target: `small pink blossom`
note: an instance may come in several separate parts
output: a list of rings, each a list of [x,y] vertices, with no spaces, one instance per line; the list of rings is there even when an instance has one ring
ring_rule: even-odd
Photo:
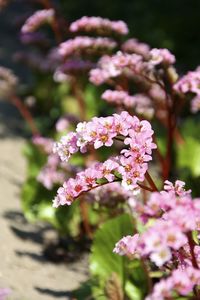
[[[127,236],[123,237],[120,241],[117,242],[113,251],[113,252],[118,254],[121,255],[125,255],[129,257],[133,257],[136,253],[137,246],[139,235],[140,234],[136,234],[133,236]]]
[[[159,267],[163,266],[164,264],[170,260],[172,256],[171,253],[170,249],[166,247],[161,247],[157,249],[155,250],[157,251],[152,252],[152,254],[150,256],[151,261],[153,262]]]
[[[167,49],[159,49],[155,48],[150,51],[151,60],[149,61],[154,65],[162,64],[166,65],[170,65],[175,63],[175,56]]]

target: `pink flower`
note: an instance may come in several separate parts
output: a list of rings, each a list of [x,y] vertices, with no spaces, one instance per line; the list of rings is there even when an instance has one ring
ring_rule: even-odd
[[[113,251],[113,252],[118,254],[121,255],[125,255],[131,258],[136,254],[137,245],[139,236],[139,234],[135,234],[134,236],[127,236],[123,237],[120,241],[117,242]]]
[[[199,284],[200,272],[200,271],[195,269],[192,267],[188,267],[184,269],[176,269],[172,271],[172,275],[165,279],[160,280],[159,282],[155,284],[153,290],[152,294],[145,298],[145,300],[157,300],[171,298],[173,294],[173,292],[175,292],[182,296],[187,296],[193,289],[195,285]]]
[[[161,247],[157,249],[155,250],[157,251],[152,252],[152,254],[150,256],[151,261],[155,263],[156,265],[156,266],[160,267],[162,266],[171,259],[172,256],[171,253],[170,249],[167,247]]]
[[[32,139],[33,144],[34,144],[42,149],[45,153],[49,154],[52,153],[54,142],[52,139],[40,136],[34,136]]]
[[[167,279],[160,280],[159,282],[154,285],[153,293],[145,298],[145,300],[164,300],[171,297],[173,285],[171,278],[167,278]]]
[[[200,70],[198,67],[195,71],[191,71],[189,72],[177,81],[174,86],[174,90],[177,92],[185,94],[186,93],[190,92],[198,94],[200,93],[199,83],[200,81]]]
[[[193,113],[197,113],[200,109],[200,92],[197,96],[192,99],[191,104],[191,112]]]
[[[130,76],[139,75],[149,67],[153,68],[148,63],[144,62],[142,56],[135,54],[129,54],[120,52],[116,52],[118,53],[112,56],[104,56],[99,60],[98,64],[98,68],[90,71],[90,81],[93,83],[98,85],[105,82],[109,79],[114,78],[122,74],[126,76]],[[101,76],[102,76],[102,80],[99,80]],[[97,81],[96,83],[96,79],[98,79]]]
[[[149,61],[154,65],[162,64],[166,65],[170,65],[175,63],[175,56],[167,49],[159,49],[155,48],[150,51],[151,60]]]
[[[132,117],[129,113],[124,111],[120,115],[116,114],[108,117],[94,118],[89,122],[85,122],[77,124],[76,132],[72,132],[61,138],[61,141],[55,144],[54,151],[58,153],[62,161],[67,161],[71,155],[79,150],[82,152],[86,151],[88,146],[92,146],[96,149],[105,146],[109,147],[113,144],[114,140],[118,135],[122,143],[132,146],[128,149],[123,149],[120,154],[119,158],[113,159],[114,158],[108,160],[102,164],[98,164],[95,168],[90,168],[90,172],[98,171],[98,175],[94,180],[105,178],[110,182],[122,180],[122,186],[129,190],[138,191],[137,181],[143,181],[148,167],[147,163],[151,158],[151,150],[156,147],[152,141],[152,137],[153,131],[150,124],[146,121],[139,121],[137,117]],[[83,191],[89,190],[93,187],[99,186],[96,184],[91,186],[81,182],[82,188],[78,194],[74,193],[71,196],[75,198]],[[84,176],[84,171],[80,174],[77,174],[76,183],[80,184],[80,178]],[[120,172],[119,177],[116,177],[115,171]]]
[[[54,15],[55,13],[53,9],[43,9],[45,10],[41,10],[37,11],[31,16],[27,19],[21,30],[23,33],[27,33],[36,31],[40,26],[46,23],[51,23],[54,17]]]
[[[54,153],[58,153],[62,161],[68,161],[68,160],[72,154],[76,153],[78,151],[77,140],[77,136],[75,133],[71,132],[66,136],[63,136],[60,141],[60,142],[54,144],[54,150],[53,148]]]
[[[129,39],[125,42],[122,45],[122,50],[125,52],[130,53],[134,53],[144,56],[142,57],[148,58],[150,49],[149,45],[142,43],[136,39],[134,38],[130,38],[132,39]]]
[[[163,183],[165,183],[164,187],[164,191],[165,189],[166,191],[174,193],[178,196],[185,196],[189,194],[191,194],[191,190],[186,191],[184,188],[185,186],[185,182],[178,180],[176,180],[174,186],[171,182],[167,180]]]
[[[126,35],[128,32],[128,28],[126,24],[122,21],[112,21],[108,19],[104,19],[100,17],[89,17],[85,16],[80,19],[70,24],[70,31],[74,32],[83,31],[88,32],[95,31],[100,34],[107,34],[114,33],[122,35]]]
[[[69,126],[70,125],[68,120],[65,118],[61,118],[57,121],[56,126],[56,128],[57,132],[61,132],[67,129]]]
[[[104,50],[108,50],[108,51],[112,50],[116,47],[116,43],[114,40],[107,38],[100,37],[96,38],[84,36],[79,36],[72,39],[70,39],[64,42],[59,45],[59,54],[63,57],[67,57],[71,55],[73,55],[77,53],[91,51],[96,52]]]
[[[115,174],[114,176],[113,171],[117,170],[119,166],[119,164],[113,160],[112,159],[108,159],[107,161],[103,163],[102,167],[102,171],[101,169],[104,178],[105,178],[110,182],[112,182],[115,178]]]

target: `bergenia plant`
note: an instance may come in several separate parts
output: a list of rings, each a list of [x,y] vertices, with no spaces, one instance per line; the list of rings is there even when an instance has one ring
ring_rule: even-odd
[[[200,198],[192,198],[192,190],[185,190],[184,174],[177,167],[187,167],[190,159],[194,164],[193,157],[200,149],[200,145],[194,143],[196,151],[192,151],[190,157],[184,158],[184,150],[187,145],[180,126],[188,115],[196,113],[200,110],[200,68],[180,77],[175,67],[176,58],[168,49],[153,48],[135,38],[126,38],[130,31],[124,21],[113,21],[99,17],[85,17],[68,24],[50,0],[38,0],[40,9],[32,14],[22,25],[20,36],[22,43],[34,50],[16,54],[15,59],[28,65],[36,76],[36,90],[33,97],[38,103],[39,112],[44,108],[41,119],[48,115],[49,119],[40,132],[26,106],[16,95],[18,80],[10,70],[0,67],[0,96],[9,98],[18,108],[29,124],[33,135],[32,142],[41,152],[27,151],[32,164],[38,164],[31,175],[26,193],[25,202],[46,220],[53,215],[53,224],[62,219],[61,227],[70,222],[73,213],[56,217],[57,211],[72,208],[79,202],[85,231],[92,239],[95,235],[92,254],[97,252],[99,236],[109,222],[119,220],[118,225],[122,223],[121,215],[129,214],[134,231],[126,233],[126,227],[118,231],[110,253],[114,259],[114,275],[110,269],[110,277],[99,281],[99,285],[104,284],[103,291],[108,299],[144,299],[149,300],[200,299],[200,250],[199,246]],[[53,206],[42,215],[39,204],[44,199],[39,192],[41,188],[35,185],[35,178],[52,195],[51,191],[60,186],[53,201]],[[100,268],[111,264],[106,253],[101,252],[101,264],[93,263]],[[139,264],[144,275],[134,280],[134,289],[129,280],[134,277]],[[112,231],[116,233],[114,226],[108,233],[107,242],[113,241]],[[122,269],[127,271],[122,280],[116,270],[123,273]],[[198,166],[194,166],[194,174],[200,176]],[[0,9],[9,1],[0,1]],[[34,204],[30,198],[35,192]],[[88,86],[92,91],[88,97]],[[115,267],[121,261],[123,266]],[[92,274],[101,274],[93,270]],[[101,94],[101,101],[96,97]],[[99,224],[101,228],[95,232]],[[102,276],[108,271],[108,266]],[[137,289],[143,292],[137,293]]]
[[[116,48],[116,53],[101,55],[96,67],[92,67],[89,73],[89,79],[95,86],[103,85],[111,87],[103,92],[102,98],[116,107],[116,113],[103,117],[95,116],[88,122],[79,122],[75,130],[65,135],[54,145],[54,152],[60,156],[61,161],[66,162],[78,152],[84,155],[89,152],[96,153],[96,161],[87,168],[76,173],[75,178],[69,178],[59,189],[53,202],[53,206],[71,205],[75,200],[86,196],[95,190],[119,184],[124,191],[126,211],[128,210],[134,223],[135,234],[124,236],[113,247],[116,254],[123,256],[127,256],[129,260],[140,260],[144,267],[148,288],[144,296],[145,300],[178,299],[200,299],[200,255],[199,240],[200,208],[200,198],[192,198],[191,190],[186,191],[184,181],[176,180],[174,184],[170,181],[175,172],[173,164],[175,146],[184,142],[178,125],[185,103],[192,98],[191,105],[191,113],[197,112],[200,106],[199,69],[180,78],[175,68],[175,56],[166,49],[152,49],[147,45],[135,39],[131,39],[115,44],[106,38],[94,38],[80,36],[63,43],[59,47],[60,54],[65,58],[72,54],[77,55],[83,54],[92,55],[97,50]],[[123,22],[112,22],[108,20],[94,17],[84,17],[71,24],[70,28],[71,32],[95,32],[100,35],[119,34],[125,34],[129,31]],[[105,160],[98,161],[98,149],[103,147],[110,148],[110,156]],[[159,140],[159,129],[164,132],[166,149],[160,149]],[[155,167],[149,163],[153,160]]]

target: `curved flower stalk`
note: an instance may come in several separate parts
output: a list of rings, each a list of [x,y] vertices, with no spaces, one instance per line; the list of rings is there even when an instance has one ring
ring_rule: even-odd
[[[71,22],[70,28],[69,28],[71,32],[76,32],[80,31],[87,32],[96,32],[96,33],[101,35],[103,34],[107,35],[115,33],[116,34],[120,35],[124,35],[128,34],[128,27],[126,23],[122,21],[111,21],[111,20],[99,17],[89,17],[85,16],[77,20],[72,23]]]
[[[115,139],[121,140],[124,144],[124,149],[122,149],[119,156],[114,158],[109,159],[103,163],[98,163],[82,172],[78,173],[75,179],[70,179],[64,183],[63,187],[58,190],[58,194],[54,201],[54,206],[64,205],[65,204],[70,205],[72,201],[82,193],[90,190],[100,185],[103,178],[107,182],[122,181],[122,185],[126,188],[132,190],[138,190],[138,181],[143,181],[148,167],[147,162],[151,160],[152,150],[156,148],[156,146],[152,140],[153,131],[149,122],[147,121],[139,121],[138,117],[133,117],[124,111],[120,115],[116,114],[112,116],[103,118],[93,118],[90,122],[79,123],[77,126],[76,132],[72,132],[62,138],[60,142],[55,144],[54,152],[58,153],[62,161],[68,161],[71,155],[79,151],[85,153],[89,147],[93,146],[96,150],[97,149],[103,146],[111,147]]]
[[[130,259],[139,258],[149,263],[150,269],[153,263],[154,268],[161,269],[164,273],[168,275],[167,279],[162,279],[155,285],[152,294],[145,299],[164,299],[172,297],[174,293],[184,296],[192,292],[193,288],[200,283],[200,246],[193,241],[192,234],[193,230],[199,232],[200,216],[200,198],[192,199],[191,195],[191,191],[186,191],[184,188],[185,183],[181,181],[177,180],[174,186],[171,182],[166,181],[163,191],[153,193],[146,204],[137,203],[135,209],[139,218],[146,224],[144,232],[136,234],[132,236],[123,237],[116,245],[113,251],[120,255],[127,255]]]
[[[42,10],[36,11],[34,14],[27,19],[21,30],[23,34],[24,33],[28,33],[36,31],[42,25],[46,23],[50,23],[54,21],[53,20],[55,15],[55,13],[53,9],[44,9]]]

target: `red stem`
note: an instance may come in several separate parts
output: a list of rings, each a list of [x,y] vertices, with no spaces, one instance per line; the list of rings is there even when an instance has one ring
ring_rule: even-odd
[[[143,189],[147,191],[154,192],[154,191],[155,190],[150,187],[144,185],[140,183],[137,184]]]
[[[155,184],[153,180],[148,172],[148,170],[145,174],[145,177],[148,182],[152,188],[152,191],[158,191],[158,189]]]
[[[11,103],[16,106],[19,111],[24,119],[25,119],[29,126],[33,135],[40,135],[40,133],[38,129],[35,124],[34,120],[30,112],[24,104],[20,98],[15,95],[13,95],[10,99]]]
[[[80,207],[81,215],[83,223],[83,224],[85,231],[89,238],[92,238],[92,232],[89,221],[88,211],[88,207],[87,203],[83,197],[81,200],[80,198]]]

